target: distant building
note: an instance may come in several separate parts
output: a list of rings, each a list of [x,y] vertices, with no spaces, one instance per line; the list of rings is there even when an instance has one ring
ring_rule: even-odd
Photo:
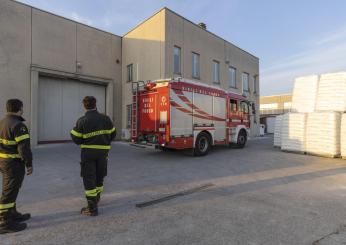
[[[266,126],[266,133],[273,133],[274,129],[275,117],[282,114],[289,112],[291,109],[292,99],[292,95],[290,94],[282,94],[284,95],[264,96],[260,97],[260,122]]]

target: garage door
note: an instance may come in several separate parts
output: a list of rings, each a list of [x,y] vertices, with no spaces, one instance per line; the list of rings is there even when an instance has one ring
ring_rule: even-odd
[[[274,133],[275,123],[275,117],[267,117],[266,120],[266,132],[269,133]]]
[[[39,113],[38,117],[39,121],[38,130],[38,141],[41,143],[52,141],[63,141],[70,140],[70,135],[69,133],[75,124],[76,120],[85,113],[82,103],[82,99],[86,96],[94,96],[97,100],[97,107],[100,112],[105,112],[105,104],[106,88],[103,86],[94,84],[78,82],[73,80],[60,79],[44,77],[40,77],[39,86]]]

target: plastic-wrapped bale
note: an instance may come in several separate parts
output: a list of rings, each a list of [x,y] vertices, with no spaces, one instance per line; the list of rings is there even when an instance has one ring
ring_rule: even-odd
[[[337,111],[342,112],[346,111],[346,72],[341,72],[337,73],[322,74],[320,78],[318,91],[317,98],[316,110],[321,111]]]
[[[284,116],[280,115],[278,116],[276,116],[275,120],[274,137],[274,147],[281,147],[281,129],[282,117]]]
[[[346,113],[342,114],[341,125],[341,133],[340,137],[341,149],[341,155],[343,159],[346,159],[346,114],[344,114]]]
[[[315,155],[330,157],[340,157],[340,135],[341,117],[341,113],[335,112],[315,112],[313,113],[309,113],[307,118],[306,135],[306,149],[307,153]]]
[[[319,76],[315,75],[311,75],[309,76],[299,77],[295,79],[292,98],[292,112],[299,112],[303,113],[314,112],[315,110],[316,101],[319,81]]]
[[[282,120],[281,141],[281,149],[284,151],[303,153],[306,151],[306,123],[307,113],[288,113],[283,116]]]

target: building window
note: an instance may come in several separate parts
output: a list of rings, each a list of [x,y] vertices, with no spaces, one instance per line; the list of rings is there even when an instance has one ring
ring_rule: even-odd
[[[253,79],[253,90],[255,95],[257,92],[257,84],[258,80],[257,82],[258,77],[256,74]]]
[[[127,105],[126,108],[127,113],[126,116],[126,126],[128,129],[131,128],[132,120],[132,105],[130,104],[131,105]]]
[[[133,80],[133,64],[131,64],[127,66],[127,82],[132,82]]]
[[[181,48],[176,46],[174,48],[174,74],[179,74],[180,76],[181,72]]]
[[[232,88],[236,88],[236,69],[232,67],[229,67],[229,73],[228,71],[229,81],[229,87]]]
[[[220,66],[219,62],[214,60],[213,63],[213,82],[217,84],[220,84]]]
[[[196,53],[192,53],[192,77],[198,79],[200,78],[200,55]]]
[[[243,73],[242,76],[242,84],[243,92],[249,92],[249,74],[247,73]]]

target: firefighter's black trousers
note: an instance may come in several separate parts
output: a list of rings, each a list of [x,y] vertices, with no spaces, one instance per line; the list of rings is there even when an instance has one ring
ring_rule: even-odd
[[[15,203],[25,175],[25,166],[23,162],[21,160],[17,159],[1,159],[0,157],[0,171],[2,174],[2,195],[0,200],[0,204],[6,204]]]
[[[83,179],[86,197],[94,197],[103,191],[103,184],[104,178],[107,174],[108,151],[103,150],[91,149],[82,149],[81,156],[81,176]]]

